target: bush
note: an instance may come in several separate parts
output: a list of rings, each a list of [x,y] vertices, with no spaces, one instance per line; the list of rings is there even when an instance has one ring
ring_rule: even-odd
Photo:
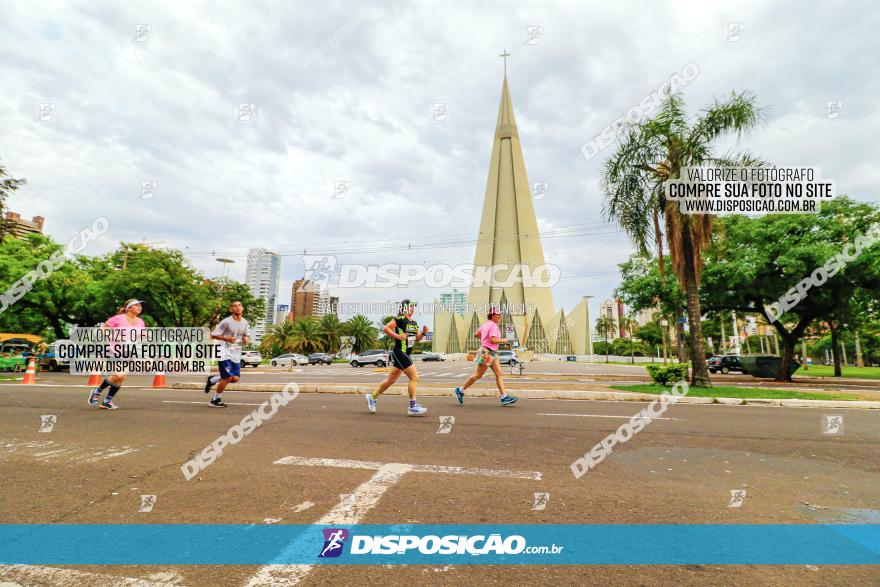
[[[677,364],[664,366],[660,365],[647,365],[646,367],[650,376],[655,383],[665,386],[670,386],[679,381],[687,378],[688,364]]]

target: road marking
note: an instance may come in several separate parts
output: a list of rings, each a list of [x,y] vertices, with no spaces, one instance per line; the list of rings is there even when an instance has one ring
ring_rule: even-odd
[[[288,456],[278,460],[273,464],[279,464],[375,470],[375,474],[351,493],[342,495],[339,503],[317,521],[314,525],[354,525],[360,523],[367,513],[377,505],[383,495],[400,481],[405,474],[409,472],[453,474],[536,480],[541,480],[542,473],[538,472],[459,467],[440,465],[427,465],[396,463],[385,463],[344,459],[334,459]],[[248,582],[245,587],[255,587],[269,585],[276,587],[297,585],[313,571],[314,565],[264,565]],[[301,548],[301,542],[295,541],[280,557],[296,552]]]
[[[194,404],[209,405],[209,402],[203,401],[202,402],[196,401],[169,400],[162,400],[162,403],[188,404]],[[260,403],[250,403],[236,402],[232,402],[226,405],[259,406],[263,405]]]
[[[609,418],[625,419],[630,420],[633,416],[602,415],[586,414],[576,414],[554,413],[537,413],[537,415],[544,416],[557,416],[580,417]],[[677,418],[658,417],[651,420],[674,420],[678,421],[682,419]]]
[[[120,457],[137,451],[138,449],[126,446],[118,447],[108,447],[95,450],[76,447],[65,447],[54,441],[20,441],[16,439],[10,440],[0,440],[0,461],[8,454],[20,455],[34,458],[40,462],[46,463],[59,457],[65,457],[55,462],[77,462],[96,463],[103,460]]]

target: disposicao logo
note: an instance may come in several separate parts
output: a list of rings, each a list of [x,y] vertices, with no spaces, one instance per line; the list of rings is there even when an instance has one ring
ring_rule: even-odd
[[[337,529],[331,528],[329,529],[322,529],[324,536],[324,543],[319,558],[332,558],[339,557],[343,551],[345,542],[349,536],[349,531],[346,529]]]

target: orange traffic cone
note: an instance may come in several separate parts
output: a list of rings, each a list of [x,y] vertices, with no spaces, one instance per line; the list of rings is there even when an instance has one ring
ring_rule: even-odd
[[[152,388],[166,388],[166,378],[164,372],[158,372],[155,376],[153,381]]]
[[[96,387],[100,385],[102,381],[101,373],[92,371],[90,377],[87,383],[87,387]]]
[[[32,356],[29,361],[25,374],[21,382],[23,384],[36,384],[36,365],[35,360]]]

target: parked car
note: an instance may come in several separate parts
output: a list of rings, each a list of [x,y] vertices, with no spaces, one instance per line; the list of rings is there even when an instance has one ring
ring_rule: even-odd
[[[385,350],[368,350],[351,357],[350,364],[353,367],[360,367],[371,363],[377,367],[384,367],[389,364],[389,352]]]
[[[249,366],[257,367],[261,365],[262,361],[262,356],[260,352],[256,351],[244,351],[241,356],[241,366]]]
[[[308,365],[316,364],[318,365],[322,364],[331,365],[333,359],[332,355],[325,353],[312,353],[308,358]]]
[[[271,359],[269,364],[272,366],[301,365],[308,365],[308,360],[304,355],[293,353],[287,353]]]
[[[737,371],[745,373],[742,362],[738,356],[730,355],[718,355],[710,357],[707,361],[708,370],[712,373],[720,372],[726,374],[732,371]]]
[[[510,350],[499,350],[497,353],[497,359],[501,365],[509,365],[518,361],[514,352]]]
[[[445,361],[446,357],[442,353],[424,352],[422,355],[422,362],[435,361]]]

